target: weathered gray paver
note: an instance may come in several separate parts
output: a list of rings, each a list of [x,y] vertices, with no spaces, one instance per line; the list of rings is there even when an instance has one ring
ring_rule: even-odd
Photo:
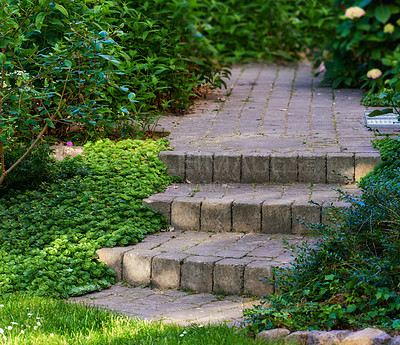
[[[150,321],[161,321],[167,323],[177,323],[185,326],[194,323],[201,325],[205,325],[211,323],[226,323],[238,326],[242,323],[243,310],[251,307],[259,302],[247,297],[233,296],[225,296],[221,302],[221,296],[203,293],[191,293],[173,290],[165,290],[137,287],[131,287],[124,285],[116,284],[105,290],[88,294],[82,296],[70,298],[69,302],[96,306],[120,312],[130,317],[144,319]]]

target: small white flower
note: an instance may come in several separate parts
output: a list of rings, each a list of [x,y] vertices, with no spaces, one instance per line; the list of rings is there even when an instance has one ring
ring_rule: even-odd
[[[23,334],[26,332],[23,330],[22,329],[20,333]]]
[[[30,317],[34,314],[31,313],[26,314],[29,316],[27,317]]]
[[[200,324],[202,325],[197,326],[201,328],[202,327],[204,327],[204,325]]]
[[[0,328],[0,334],[3,334],[4,333],[4,329]]]
[[[15,325],[19,325],[18,324],[17,322],[11,322],[11,324]]]
[[[181,332],[184,334],[187,334],[187,332],[185,331]]]
[[[6,340],[7,340],[7,338],[4,334],[3,336],[3,339]]]
[[[37,330],[38,326],[34,326],[34,330]]]
[[[183,337],[184,335],[185,334],[180,334],[180,337]]]
[[[54,334],[52,333],[50,333],[50,337],[54,337]]]
[[[40,317],[36,317],[36,319],[40,320],[42,318]]]
[[[7,328],[8,330],[12,330],[12,326],[8,326]]]
[[[41,323],[39,322],[37,322],[37,326],[41,326]]]
[[[0,307],[4,307],[4,305],[2,304],[0,304]]]

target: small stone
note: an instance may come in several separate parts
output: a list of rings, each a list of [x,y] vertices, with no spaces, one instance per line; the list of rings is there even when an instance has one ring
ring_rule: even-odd
[[[341,345],[387,345],[392,338],[388,334],[381,330],[372,328],[368,328],[363,330],[353,333],[348,336],[342,341]]]
[[[286,335],[285,341],[288,343],[294,343],[300,345],[306,345],[308,337],[311,332],[309,331],[298,331],[292,333],[287,336]]]
[[[333,345],[340,344],[340,341],[336,335],[326,331],[312,331],[308,336],[306,345]]]
[[[257,340],[265,340],[272,341],[281,339],[285,337],[290,334],[290,331],[286,329],[282,328],[277,328],[279,329],[275,329],[263,331],[257,334],[256,337]]]
[[[387,344],[390,345],[400,345],[400,335],[398,336],[397,336],[391,339],[389,343]]]

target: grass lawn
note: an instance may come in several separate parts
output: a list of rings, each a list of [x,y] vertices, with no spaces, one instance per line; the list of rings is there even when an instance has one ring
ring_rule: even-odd
[[[159,322],[150,323],[145,321],[132,319],[113,312],[102,310],[97,308],[84,306],[50,298],[36,297],[29,297],[19,294],[13,294],[0,297],[0,344],[44,344],[48,345],[57,344],[149,344],[186,344],[190,345],[201,344],[207,345],[212,344],[232,344],[236,345],[255,344],[265,344],[265,342],[256,341],[245,335],[243,331],[234,329],[224,325],[215,326],[206,325],[183,327],[173,324],[163,324]]]

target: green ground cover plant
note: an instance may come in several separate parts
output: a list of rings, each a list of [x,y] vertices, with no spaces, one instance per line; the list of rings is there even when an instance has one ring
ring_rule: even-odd
[[[277,270],[275,283],[279,292],[267,298],[262,305],[246,312],[251,330],[257,330],[284,327],[294,330],[337,329],[348,329],[375,326],[390,330],[400,330],[400,297],[399,293],[400,279],[399,269],[400,263],[399,253],[400,249],[399,231],[400,225],[400,140],[387,137],[375,143],[380,150],[383,161],[359,183],[364,192],[360,197],[342,193],[342,198],[350,202],[352,206],[344,210],[331,208],[331,227],[319,224],[313,226],[313,233],[321,237],[315,248],[304,247],[297,249],[299,256],[293,267],[287,270]]]
[[[102,263],[97,261],[95,251],[102,247],[123,246],[136,243],[147,235],[167,226],[165,220],[159,215],[142,205],[142,199],[154,193],[162,191],[171,181],[166,172],[166,168],[158,158],[158,151],[167,149],[167,140],[152,141],[128,140],[113,142],[108,139],[86,144],[84,156],[81,163],[68,161],[58,173],[58,178],[44,183],[37,189],[24,191],[10,190],[0,200],[0,294],[22,291],[30,294],[63,297],[78,295],[108,287],[114,280],[115,274]],[[77,167],[84,163],[82,170]]]
[[[242,330],[236,330],[224,325],[195,325],[184,327],[173,324],[163,324],[159,322],[149,322],[125,317],[119,314],[95,308],[87,307],[54,299],[34,297],[28,298],[18,294],[14,294],[9,296],[0,298],[0,344],[47,344],[51,345],[60,344],[125,344],[146,345],[159,344],[184,345],[227,344],[248,345],[262,343],[245,336]]]

